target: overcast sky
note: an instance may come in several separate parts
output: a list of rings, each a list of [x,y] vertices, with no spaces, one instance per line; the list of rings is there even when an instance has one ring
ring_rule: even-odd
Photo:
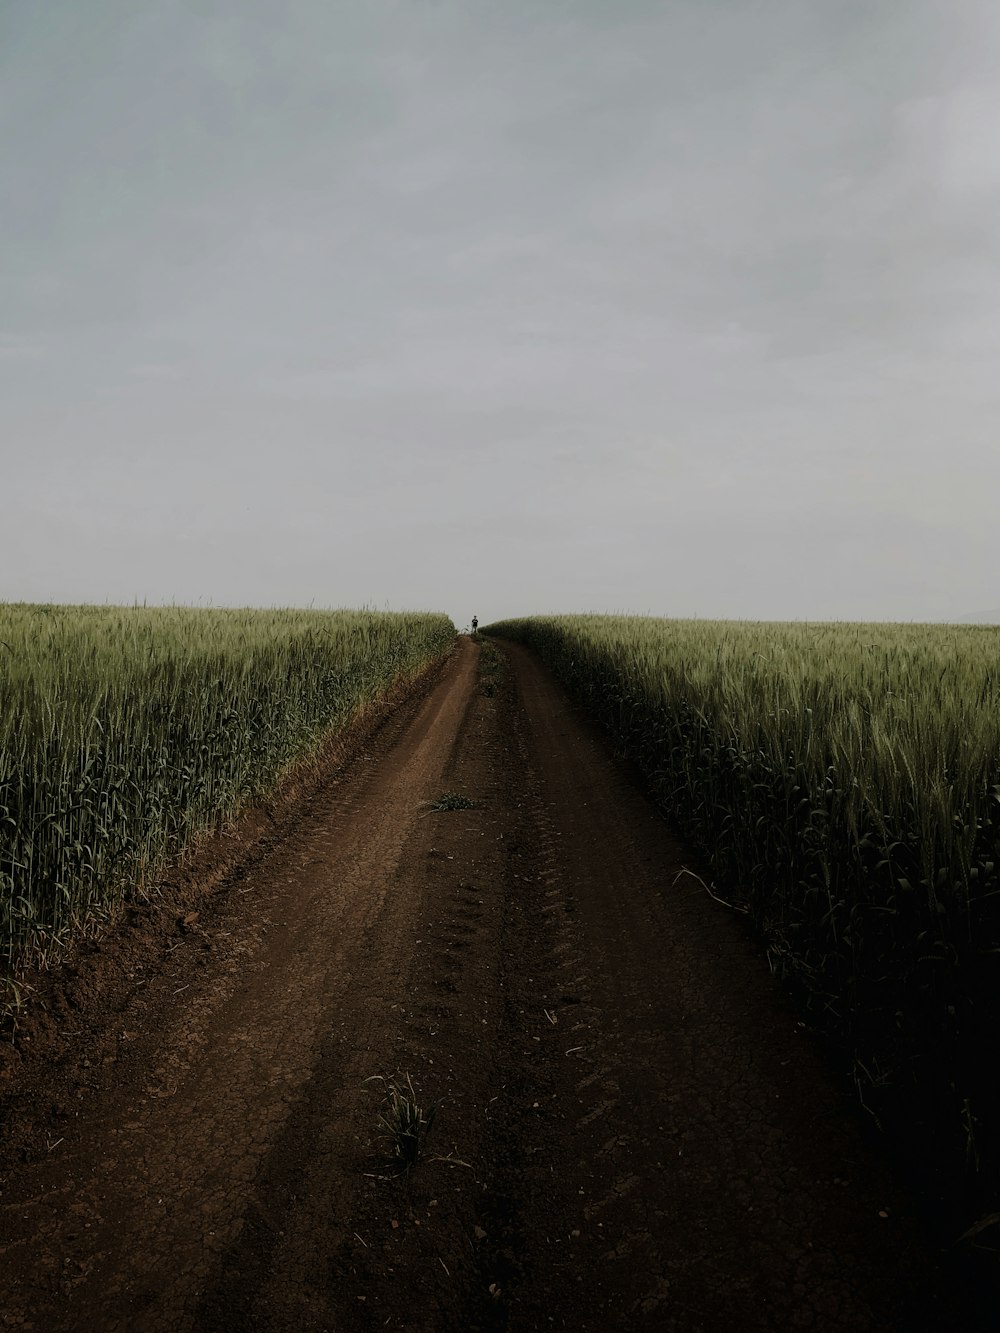
[[[941,619],[1000,614],[1000,7],[995,0],[89,0],[85,0],[0,0],[0,599],[435,608],[457,620],[572,609],[755,618]]]

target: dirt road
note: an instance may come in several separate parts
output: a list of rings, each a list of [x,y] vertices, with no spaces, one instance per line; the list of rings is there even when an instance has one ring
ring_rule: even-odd
[[[962,1326],[936,1258],[737,921],[681,869],[695,868],[595,733],[530,654],[506,646],[507,671],[482,676],[479,646],[466,639],[426,687],[404,703],[267,836],[246,841],[222,883],[146,918],[77,959],[44,1024],[23,1029],[2,1090],[6,1129],[0,1149],[0,1326],[52,1330],[498,1330],[944,1330]],[[409,1073],[419,1098],[439,1107],[423,1160],[408,1177],[388,1168],[378,1125],[378,1074]],[[435,812],[430,805],[446,791],[468,795],[475,808]]]

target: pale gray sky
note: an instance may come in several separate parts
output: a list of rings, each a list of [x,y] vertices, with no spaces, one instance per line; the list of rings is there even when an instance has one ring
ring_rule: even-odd
[[[0,0],[0,599],[391,606],[446,609],[458,622],[542,611],[619,610],[708,617],[934,619],[1000,613],[997,502],[1000,480],[1000,4],[988,0],[148,0]]]

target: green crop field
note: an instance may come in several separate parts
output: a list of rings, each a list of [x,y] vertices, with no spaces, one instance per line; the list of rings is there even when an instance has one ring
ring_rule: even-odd
[[[363,705],[443,652],[454,638],[454,625],[442,614],[117,608],[4,605],[0,607],[0,975],[12,976],[19,964],[52,956],[73,933],[94,920],[110,916],[193,837],[233,817],[245,804],[272,791],[286,766],[311,754],[326,735],[347,723]]]
[[[750,916],[765,943],[772,966],[804,996],[814,1024],[831,1036],[847,1062],[863,1103],[889,1129],[966,1181],[965,1195],[989,1208],[1000,1190],[1000,859],[1000,629],[950,626],[709,622],[588,616],[558,616],[497,623],[486,633],[524,642],[539,652],[574,694],[616,737],[639,766],[670,821],[700,854],[719,895]]]

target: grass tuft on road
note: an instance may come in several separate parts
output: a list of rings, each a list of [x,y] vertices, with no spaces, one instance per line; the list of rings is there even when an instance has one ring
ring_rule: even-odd
[[[438,812],[442,812],[473,809],[478,807],[479,802],[472,798],[456,792],[445,792],[431,804],[431,810]]]
[[[390,1143],[393,1157],[408,1171],[416,1165],[421,1155],[424,1143],[436,1116],[437,1104],[432,1104],[426,1110],[418,1105],[410,1074],[399,1076],[374,1075],[366,1082],[377,1082],[382,1085],[383,1101],[378,1121],[383,1131],[382,1137]]]

